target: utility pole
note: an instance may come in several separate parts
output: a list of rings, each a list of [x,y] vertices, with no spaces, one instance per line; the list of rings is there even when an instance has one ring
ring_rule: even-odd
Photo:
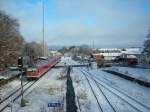
[[[94,39],[93,41],[93,51],[94,49]]]
[[[45,37],[44,32],[44,0],[42,0],[42,6],[43,12],[42,10],[43,15],[42,20],[43,26],[42,30],[43,36],[43,56],[45,56],[45,42],[44,35]]]
[[[24,103],[23,90],[23,69],[21,69],[21,107],[24,107],[25,106]]]

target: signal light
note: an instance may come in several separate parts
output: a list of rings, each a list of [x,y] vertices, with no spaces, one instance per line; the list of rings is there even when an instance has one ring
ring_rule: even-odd
[[[18,59],[18,68],[22,68],[23,66],[23,59],[24,58],[20,57]]]

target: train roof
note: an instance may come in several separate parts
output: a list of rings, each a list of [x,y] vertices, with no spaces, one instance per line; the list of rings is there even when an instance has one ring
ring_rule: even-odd
[[[49,58],[47,57],[39,57],[39,59],[46,60]]]
[[[134,59],[138,58],[134,55],[127,55],[127,58]]]

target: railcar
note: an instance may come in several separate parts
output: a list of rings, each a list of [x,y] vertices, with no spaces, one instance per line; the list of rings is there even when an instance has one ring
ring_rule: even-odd
[[[117,57],[114,61],[123,65],[133,66],[138,64],[138,60],[136,56],[132,55],[127,55],[126,57],[120,56]]]
[[[31,66],[26,69],[26,76],[28,79],[31,78],[39,78],[40,77],[50,69],[54,66],[60,61],[60,57],[56,58],[54,58],[40,59],[38,63],[35,65]]]

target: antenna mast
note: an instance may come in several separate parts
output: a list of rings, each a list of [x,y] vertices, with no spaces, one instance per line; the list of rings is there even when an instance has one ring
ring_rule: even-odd
[[[45,37],[44,32],[44,0],[42,0],[42,4],[43,14],[42,23],[43,21],[43,26],[42,30],[43,36],[43,56],[45,56],[45,42],[44,35]]]

